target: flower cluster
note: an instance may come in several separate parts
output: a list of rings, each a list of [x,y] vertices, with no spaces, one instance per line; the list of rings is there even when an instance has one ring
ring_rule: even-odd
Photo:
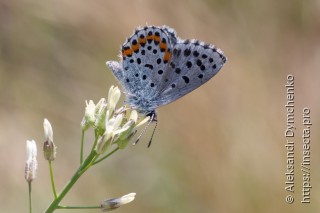
[[[44,158],[48,161],[52,190],[54,195],[54,199],[49,206],[46,212],[52,212],[59,208],[59,203],[80,177],[85,172],[92,166],[104,160],[120,149],[124,149],[128,144],[130,140],[136,133],[138,127],[146,123],[151,118],[147,116],[139,118],[137,111],[128,108],[124,106],[120,108],[116,108],[121,96],[120,90],[116,87],[112,86],[109,90],[108,99],[103,98],[96,104],[91,100],[86,102],[86,107],[84,116],[81,122],[82,134],[80,152],[80,166],[64,188],[62,190],[60,194],[57,194],[55,184],[52,163],[56,157],[56,146],[53,141],[53,130],[49,121],[45,118],[43,123],[45,140],[43,146]],[[26,145],[25,179],[28,183],[29,191],[29,212],[32,212],[31,192],[32,182],[36,177],[37,167],[37,148],[35,140],[27,140]],[[103,211],[111,211],[133,201],[135,198],[136,193],[130,193],[121,197],[104,200],[99,206],[94,206],[94,208],[99,208]],[[84,160],[83,157],[83,148],[85,131],[93,127],[95,137],[92,148],[90,152]],[[81,209],[92,208],[92,206],[88,207],[80,206],[73,206],[72,209]],[[112,151],[106,152],[114,144],[117,146]]]
[[[102,98],[96,105],[91,99],[88,103],[86,100],[86,107],[85,114],[81,123],[82,129],[84,131],[91,127],[95,130],[95,134],[99,137],[96,145],[95,150],[98,154],[102,154],[106,152],[113,144],[117,144],[121,150],[127,146],[130,139],[136,132],[138,127],[147,122],[151,118],[147,117],[140,119],[138,118],[138,114],[136,110],[132,110],[125,107],[122,107],[116,110],[116,106],[120,99],[121,93],[118,87],[111,86],[109,90],[108,99]]]

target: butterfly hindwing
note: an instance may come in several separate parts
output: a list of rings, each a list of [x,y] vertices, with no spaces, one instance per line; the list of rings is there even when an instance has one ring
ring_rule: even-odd
[[[122,64],[124,71],[124,80],[129,88],[129,93],[136,93],[139,91],[147,91],[144,95],[151,98],[158,90],[162,77],[162,75],[167,66],[172,54],[172,49],[170,48],[173,44],[175,36],[170,34],[167,28],[151,26],[137,29],[133,35],[122,46]]]

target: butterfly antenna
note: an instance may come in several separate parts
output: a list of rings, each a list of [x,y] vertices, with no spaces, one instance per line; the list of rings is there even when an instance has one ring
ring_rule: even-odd
[[[147,129],[153,121],[156,121],[156,125],[157,124],[157,120],[155,112],[152,112],[151,115],[150,119],[148,123],[142,131],[136,140],[133,144],[134,145],[136,145],[139,141],[142,136],[146,131]],[[151,143],[150,141],[148,147],[149,147]],[[152,136],[153,138],[154,130],[153,132]]]

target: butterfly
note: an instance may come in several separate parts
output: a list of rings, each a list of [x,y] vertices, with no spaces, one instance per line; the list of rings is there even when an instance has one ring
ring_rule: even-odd
[[[184,40],[176,36],[176,32],[171,28],[167,26],[147,26],[142,28],[137,28],[134,32],[125,42],[122,46],[121,51],[120,62],[114,61],[107,61],[106,64],[112,71],[114,75],[123,87],[126,95],[126,102],[129,106],[150,117],[150,123],[153,121],[157,122],[156,108],[170,103],[184,96],[202,85],[212,78],[223,66],[227,60],[222,51],[214,46],[198,40]]]

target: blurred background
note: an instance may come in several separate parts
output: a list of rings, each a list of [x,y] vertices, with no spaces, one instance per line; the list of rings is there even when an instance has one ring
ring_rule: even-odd
[[[221,48],[228,58],[228,62],[216,76],[203,86],[177,101],[158,110],[159,123],[150,149],[146,148],[150,132],[135,146],[130,146],[87,172],[69,193],[61,204],[66,205],[94,205],[106,198],[118,197],[131,192],[137,192],[136,201],[121,208],[116,212],[227,212],[319,212],[320,202],[319,136],[320,46],[320,1],[287,1],[236,1],[232,0],[218,1],[211,0],[195,1],[171,0],[153,1],[141,0],[135,1],[75,0],[37,1],[33,0],[11,1],[2,0],[0,4],[0,165],[1,172],[0,191],[1,212],[27,212],[27,184],[24,179],[25,142],[28,138],[36,140],[39,152],[39,168],[37,178],[33,183],[34,212],[43,212],[52,200],[47,163],[42,157],[43,129],[43,119],[48,118],[54,128],[54,141],[58,147],[58,158],[53,162],[58,192],[73,174],[79,165],[80,123],[83,116],[86,100],[98,100],[106,96],[110,85],[119,85],[105,65],[106,60],[117,60],[121,45],[136,27],[147,25],[167,25],[175,29],[180,38],[196,38]],[[295,202],[290,205],[285,202],[285,188],[286,156],[284,131],[286,127],[286,77],[289,73],[295,76],[295,124],[296,128],[295,147]],[[312,124],[311,135],[311,204],[301,204],[302,182],[300,167],[302,156],[302,107],[310,107]],[[93,136],[92,132],[87,135],[86,151],[89,151]],[[79,212],[99,212],[97,210]]]

